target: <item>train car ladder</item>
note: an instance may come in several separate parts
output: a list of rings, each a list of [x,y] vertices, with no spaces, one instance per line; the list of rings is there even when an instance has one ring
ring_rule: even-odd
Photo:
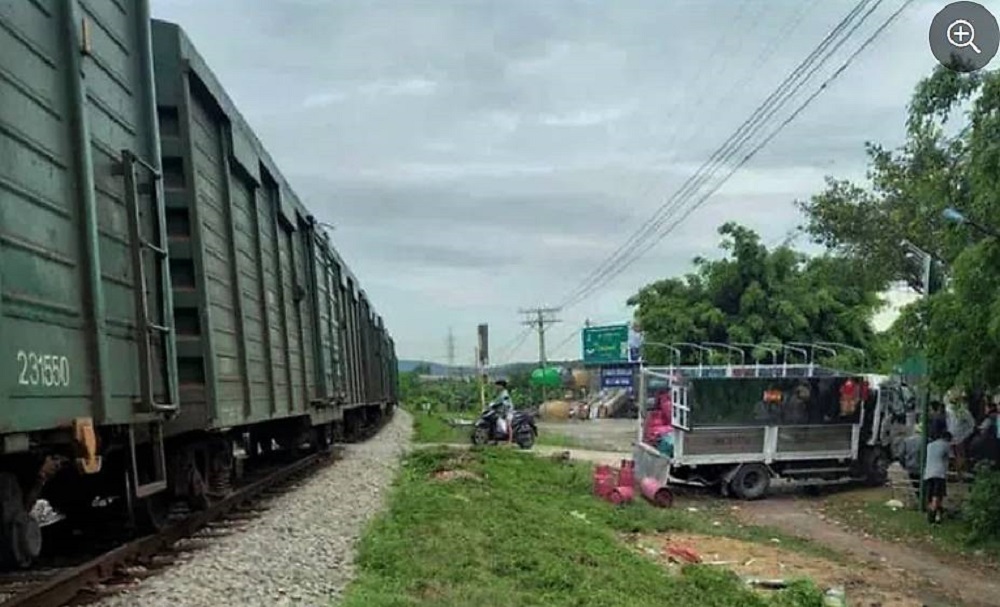
[[[167,323],[161,325],[152,321],[149,307],[148,286],[146,281],[145,250],[151,251],[155,257],[159,276],[168,272],[168,247],[165,233],[158,233],[157,242],[146,240],[142,233],[140,195],[148,195],[153,199],[149,207],[155,211],[160,203],[156,183],[162,176],[156,168],[139,158],[129,150],[123,150],[119,169],[124,177],[129,226],[135,308],[136,337],[139,350],[140,374],[140,405],[146,413],[169,413],[177,411],[177,404],[172,402],[164,403],[156,402],[154,391],[154,375],[156,371],[153,358],[153,334],[159,334],[162,351],[160,360],[163,365],[167,365],[169,356],[167,345],[173,334],[173,328]],[[151,175],[151,182],[140,183],[137,177],[137,165]],[[173,312],[168,309],[165,313],[169,315]]]
[[[124,179],[129,228],[129,242],[131,254],[135,311],[135,333],[139,354],[139,398],[137,403],[143,413],[170,414],[177,411],[178,405],[173,401],[169,380],[165,385],[168,403],[156,402],[154,376],[158,373],[153,356],[153,335],[159,335],[161,366],[170,364],[169,340],[173,338],[173,330],[169,323],[157,324],[150,313],[145,259],[147,250],[153,252],[157,271],[154,276],[165,276],[168,271],[168,249],[166,231],[155,227],[156,242],[151,242],[143,236],[140,200],[143,195],[151,197],[149,209],[158,215],[160,202],[157,181],[162,178],[160,171],[128,150],[122,150],[121,164],[117,167]],[[165,490],[167,486],[166,462],[162,420],[155,420],[148,423],[150,459],[140,458],[137,453],[137,443],[133,424],[128,427],[131,484],[137,498],[141,499]],[[140,182],[137,167],[149,174],[149,181]],[[165,317],[173,312],[165,309]]]
[[[140,459],[137,454],[137,443],[134,424],[128,426],[130,466],[129,474],[135,497],[141,499],[165,490],[167,486],[166,462],[162,422],[156,421],[148,424],[150,458],[148,462]]]

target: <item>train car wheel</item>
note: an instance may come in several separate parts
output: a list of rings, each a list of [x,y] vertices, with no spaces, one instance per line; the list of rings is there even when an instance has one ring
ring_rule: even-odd
[[[146,533],[158,533],[167,527],[170,517],[170,506],[169,491],[165,491],[136,501],[135,505],[136,513],[136,518],[140,531]]]

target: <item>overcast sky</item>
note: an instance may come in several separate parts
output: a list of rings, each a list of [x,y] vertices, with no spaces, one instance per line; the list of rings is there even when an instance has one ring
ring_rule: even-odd
[[[493,358],[520,333],[518,307],[557,304],[675,191],[855,4],[854,0],[610,0],[603,2],[515,0],[452,1],[256,0],[152,0],[154,16],[181,24],[295,188],[320,220],[335,224],[334,240],[395,337],[400,357],[447,361],[446,335],[454,329],[457,363],[472,362],[477,322],[490,323]],[[901,143],[906,105],[914,84],[935,66],[926,38],[931,18],[946,2],[917,1],[814,103],[720,190],[644,257],[587,300],[562,312],[547,336],[551,357],[579,356],[579,339],[572,336],[587,317],[600,324],[628,319],[627,297],[648,282],[688,271],[693,256],[717,253],[717,225],[734,219],[759,231],[767,244],[777,243],[801,221],[792,203],[820,190],[824,174],[856,178],[865,175],[864,141]],[[782,119],[904,0],[887,0],[781,115]],[[511,356],[524,361],[538,355],[534,336]],[[999,2],[983,3],[997,15]]]

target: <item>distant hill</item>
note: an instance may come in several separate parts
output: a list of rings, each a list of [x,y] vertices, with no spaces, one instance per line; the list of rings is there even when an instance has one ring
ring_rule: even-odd
[[[399,372],[404,373],[411,372],[418,367],[425,366],[429,367],[429,375],[446,375],[450,372],[457,375],[463,373],[468,374],[475,373],[475,369],[468,367],[459,367],[451,368],[446,365],[432,362],[417,360],[398,360],[398,366]]]

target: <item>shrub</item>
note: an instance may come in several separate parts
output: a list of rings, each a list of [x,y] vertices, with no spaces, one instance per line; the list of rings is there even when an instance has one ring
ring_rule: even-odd
[[[982,466],[977,468],[975,478],[964,506],[964,517],[968,524],[972,543],[1000,540],[1000,471],[989,467]]]

